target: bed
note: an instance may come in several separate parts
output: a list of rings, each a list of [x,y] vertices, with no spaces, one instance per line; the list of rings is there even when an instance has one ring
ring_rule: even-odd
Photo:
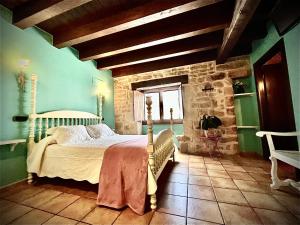
[[[98,115],[87,112],[65,110],[42,113],[36,113],[36,98],[37,76],[32,74],[31,81],[31,105],[30,124],[28,148],[28,161],[36,161],[36,169],[28,169],[28,183],[33,183],[33,173],[40,177],[59,177],[65,179],[71,179],[79,181],[87,181],[94,184],[99,182],[99,177],[103,156],[105,151],[109,146],[117,143],[121,143],[125,140],[132,140],[139,135],[115,135],[104,138],[92,140],[74,145],[60,145],[53,142],[53,138],[46,133],[50,128],[64,126],[82,125],[86,126],[90,125],[101,124],[102,118],[102,98],[98,97]],[[157,180],[162,172],[169,159],[172,157],[175,162],[174,154],[176,147],[173,141],[172,121],[172,108],[171,111],[171,120],[170,129],[163,130],[158,135],[154,136],[152,127],[153,125],[151,117],[151,98],[146,99],[148,120],[147,118],[147,135],[148,171],[147,194],[150,195],[150,206],[152,210],[156,210],[156,200]],[[28,168],[33,167],[29,165]]]

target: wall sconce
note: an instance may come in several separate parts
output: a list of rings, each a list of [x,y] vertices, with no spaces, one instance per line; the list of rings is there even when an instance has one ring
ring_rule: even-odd
[[[98,116],[102,116],[102,112],[103,102],[103,95],[100,93],[98,93],[97,96],[97,106]]]
[[[201,90],[205,92],[214,90],[214,88],[211,83],[206,83],[203,89]]]
[[[20,59],[18,64],[20,69],[20,72],[18,73],[17,80],[19,87],[22,91],[24,91],[25,85],[25,75],[24,70],[29,66],[30,62],[30,60],[26,59]]]

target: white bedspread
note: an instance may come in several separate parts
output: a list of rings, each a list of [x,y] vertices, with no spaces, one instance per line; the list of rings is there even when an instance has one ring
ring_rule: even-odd
[[[136,139],[138,135],[114,135],[108,137],[95,139],[74,145],[57,145],[55,139],[51,136],[45,138],[38,143],[35,144],[27,159],[27,166],[28,172],[36,174],[41,177],[47,176],[48,177],[60,177],[64,179],[71,179],[79,181],[83,181],[85,180],[93,184],[99,183],[99,178],[102,161],[105,150],[110,146],[114,144],[124,142],[124,141]],[[150,168],[148,165],[148,194],[154,194],[157,188],[155,178],[152,173]]]

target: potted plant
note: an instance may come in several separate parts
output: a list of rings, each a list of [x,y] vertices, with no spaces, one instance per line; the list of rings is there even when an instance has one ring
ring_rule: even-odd
[[[233,86],[234,94],[244,93],[245,91],[245,85],[242,81],[238,80],[234,80],[233,82]]]
[[[204,134],[206,137],[210,136],[214,136],[219,135],[219,134],[216,129],[222,124],[221,120],[218,117],[214,116],[210,116],[206,114],[205,113],[199,123],[199,126],[204,130]],[[211,133],[209,133],[209,131],[210,129]]]

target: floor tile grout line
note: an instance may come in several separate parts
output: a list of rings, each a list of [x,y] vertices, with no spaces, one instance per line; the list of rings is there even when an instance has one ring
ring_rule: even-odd
[[[186,194],[187,192],[186,207],[186,211],[185,224],[188,225],[187,223],[188,213],[188,206],[189,202],[188,198],[189,192],[188,188],[190,176],[189,172],[190,168],[189,166],[188,167],[188,176],[187,181],[187,185],[186,189],[187,187]],[[189,165],[190,162],[190,158],[188,155],[188,165]]]
[[[151,225],[150,224],[153,218],[156,211],[156,209],[153,213],[152,211],[151,219],[150,217],[149,221],[147,225]]]
[[[212,186],[213,192],[216,200],[216,201],[219,211],[220,212],[223,223],[221,224],[225,224],[225,219],[221,210],[220,206],[219,205],[219,201],[218,203],[217,197],[213,188]],[[210,179],[211,185],[212,185],[211,176],[209,176],[209,181]]]
[[[293,215],[297,217],[297,214],[294,214],[294,212],[288,208],[288,207],[284,205],[279,201],[271,194],[269,195],[271,195],[273,199],[275,199],[276,202],[280,204],[278,205],[282,205],[280,206],[287,208],[287,211],[291,213]],[[275,211],[277,210],[272,210]]]
[[[49,213],[54,214],[52,215],[56,215],[62,211],[62,210],[57,213],[50,212],[44,209],[37,208],[40,206],[33,206],[27,205],[21,202],[13,202],[19,205],[28,207],[34,209],[35,209]],[[78,197],[78,199],[74,201],[64,208],[64,209],[70,205],[72,204],[79,199]],[[52,200],[55,198],[50,199]]]
[[[186,217],[192,219],[206,222],[216,224],[217,225],[218,224],[219,225],[219,223],[212,222],[207,220],[201,219],[202,220],[192,217]],[[221,225],[225,224],[226,223],[221,223]],[[224,222],[224,221],[223,220],[223,222]]]
[[[30,208],[32,209],[30,210],[24,214],[20,216],[19,216],[16,218],[15,218],[6,224],[10,224],[15,221],[29,213],[34,210],[34,208]]]
[[[250,204],[248,200],[245,196],[243,192],[241,192],[243,191],[239,189],[241,193],[247,202],[249,206],[254,213],[261,223],[262,224],[264,224],[262,220],[259,215],[258,215],[254,209]]]
[[[280,202],[271,194],[274,199],[278,202],[281,204],[279,205],[283,205],[282,206],[287,208],[288,212],[289,212],[293,215],[297,217],[298,214],[296,214],[291,210]],[[288,197],[290,197],[289,195]]]
[[[79,221],[82,222],[83,222],[83,221],[89,214],[95,210],[98,206],[96,203],[93,208],[82,217]],[[76,201],[80,199],[81,198],[77,199]]]
[[[47,190],[45,188],[41,188],[43,189],[39,191],[40,192],[34,193],[27,198],[22,201],[24,201],[32,197],[34,197],[34,196],[43,192]],[[6,198],[8,197],[7,195],[4,199],[4,200],[8,200],[12,202],[19,203],[17,201],[9,199]],[[29,189],[32,187],[28,187],[25,189],[23,190]],[[18,193],[11,194],[14,195],[20,193],[19,191]]]
[[[63,194],[63,192],[60,191],[58,192],[61,192],[61,193],[55,196],[50,198],[49,200],[48,198],[48,202],[51,201],[57,197]],[[34,196],[33,196],[29,198],[23,201],[23,202],[29,200],[31,198],[36,197]],[[42,205],[46,203],[47,202],[44,202],[39,205]],[[32,207],[32,206],[24,204],[23,205],[27,206]],[[43,193],[41,192],[37,194]]]
[[[59,215],[59,213],[75,202],[81,198],[85,198],[80,196],[79,197],[79,198],[74,201],[73,202],[69,204],[61,210],[60,211],[56,213],[50,212],[46,210],[31,206],[26,205],[21,203],[17,203],[18,205],[25,206],[29,208],[31,208],[31,209],[28,213],[34,210],[37,210],[45,212],[54,215],[51,218],[55,216],[59,216],[65,218],[77,221],[78,222],[82,222],[80,221],[83,219],[79,220],[65,216],[61,215]],[[88,215],[92,210],[93,212],[94,208],[89,212],[88,211]],[[26,212],[23,216],[27,214]],[[65,193],[64,191],[62,194]],[[11,221],[12,222],[15,220]]]
[[[70,203],[62,209],[56,213],[52,213],[55,215],[70,219],[72,219],[58,214],[61,212],[71,205],[77,201],[82,197],[80,195],[79,198],[78,198],[72,202]],[[44,210],[45,211],[51,213],[51,212]],[[79,220],[73,219],[74,220],[78,221]]]

